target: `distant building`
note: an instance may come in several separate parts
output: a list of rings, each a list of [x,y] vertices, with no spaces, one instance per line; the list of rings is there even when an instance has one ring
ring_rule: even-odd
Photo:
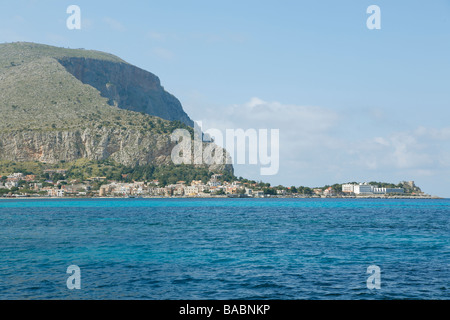
[[[374,188],[373,191],[374,194],[389,194],[398,193],[402,194],[404,193],[404,189],[402,188]]]
[[[343,184],[342,187],[342,192],[347,193],[354,193],[354,190],[355,184]]]
[[[24,177],[25,176],[21,173],[14,173],[12,174],[7,176],[7,181],[19,181],[23,179]]]
[[[184,188],[184,191],[185,195],[190,196],[195,196],[199,194],[199,190],[200,191],[198,186],[192,185],[194,186],[188,186]]]
[[[265,192],[261,191],[257,190],[259,191],[254,191],[253,193],[254,197],[264,197],[264,193]]]
[[[191,186],[195,186],[200,185],[202,184],[202,180],[192,180],[191,182]]]
[[[221,183],[218,181],[209,181],[208,184],[210,187],[216,187],[221,186]]]
[[[335,196],[336,194],[335,190],[334,190],[330,187],[326,189],[323,193],[324,196]]]
[[[358,184],[346,184],[342,186],[342,191],[346,193],[353,193],[357,195],[364,195],[381,194],[385,194],[404,193],[404,189],[402,188],[381,188],[375,187],[366,183],[362,183]]]
[[[53,188],[47,188],[48,196],[53,197],[64,197],[65,193],[65,190],[61,189]]]
[[[366,183],[360,183],[359,185],[355,185],[354,188],[354,193],[357,194],[373,194],[373,186],[370,185]]]
[[[5,188],[10,189],[17,187],[18,187],[18,181],[7,181],[5,184]]]
[[[318,195],[322,195],[323,194],[323,190],[319,188],[314,188],[316,189],[313,189],[314,194]]]
[[[24,180],[27,182],[35,181],[36,180],[36,176],[34,175],[29,175],[25,176]]]

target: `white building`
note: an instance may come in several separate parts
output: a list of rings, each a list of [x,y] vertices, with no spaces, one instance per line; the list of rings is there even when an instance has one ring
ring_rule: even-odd
[[[12,174],[7,176],[8,179],[11,180],[16,180],[16,181],[20,180],[24,178],[24,175],[21,173],[14,173]]]
[[[262,191],[254,191],[253,193],[254,197],[264,197],[264,192]]]
[[[342,191],[348,193],[353,193],[357,195],[361,195],[382,194],[400,193],[404,193],[404,188],[378,188],[373,186],[366,183],[361,183],[356,185],[350,184],[346,184],[342,186]]]
[[[353,184],[343,184],[342,187],[342,192],[347,193],[354,193],[354,189],[355,185]]]
[[[62,189],[52,188],[47,191],[48,195],[48,196],[53,197],[64,197],[65,193],[65,190]]]
[[[384,194],[399,193],[403,194],[404,193],[404,189],[402,188],[374,188],[373,194]]]
[[[12,189],[14,187],[18,187],[18,182],[16,181],[7,181],[5,184],[5,188],[10,189]]]
[[[199,194],[199,187],[194,185],[195,186],[188,186],[184,188],[184,194],[188,196],[194,196]]]
[[[375,193],[373,191],[374,187],[366,183],[362,184],[362,183],[358,185],[355,185],[354,188],[354,193],[357,194],[371,194]]]

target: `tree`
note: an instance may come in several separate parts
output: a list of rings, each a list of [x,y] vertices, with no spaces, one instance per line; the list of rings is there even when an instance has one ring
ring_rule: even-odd
[[[19,180],[18,182],[18,186],[21,187],[23,187],[27,185],[27,182],[24,180]]]
[[[263,190],[264,194],[269,195],[276,195],[277,193],[275,189],[271,188],[264,188]]]

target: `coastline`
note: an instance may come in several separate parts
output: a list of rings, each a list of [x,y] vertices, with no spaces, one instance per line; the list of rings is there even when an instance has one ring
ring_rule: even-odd
[[[329,196],[325,197],[315,196],[279,196],[253,197],[243,197],[235,196],[219,195],[217,196],[174,196],[170,197],[158,196],[147,196],[103,197],[60,197],[38,196],[39,197],[27,196],[0,197],[0,201],[3,200],[101,200],[128,199],[133,200],[140,199],[138,200],[149,199],[325,199],[351,199],[355,200],[364,199],[380,199],[387,200],[385,199],[400,200],[444,200],[448,198],[433,196],[362,196],[348,196],[344,197],[340,196]]]

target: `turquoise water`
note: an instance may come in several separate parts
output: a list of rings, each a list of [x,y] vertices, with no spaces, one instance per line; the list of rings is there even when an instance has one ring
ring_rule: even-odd
[[[450,299],[450,200],[286,199],[100,199],[96,200],[0,200],[0,299],[284,299]],[[68,290],[66,268],[71,265],[78,265],[81,270],[81,290]],[[366,283],[369,276],[366,272],[370,264],[381,267],[381,289],[369,290]]]

